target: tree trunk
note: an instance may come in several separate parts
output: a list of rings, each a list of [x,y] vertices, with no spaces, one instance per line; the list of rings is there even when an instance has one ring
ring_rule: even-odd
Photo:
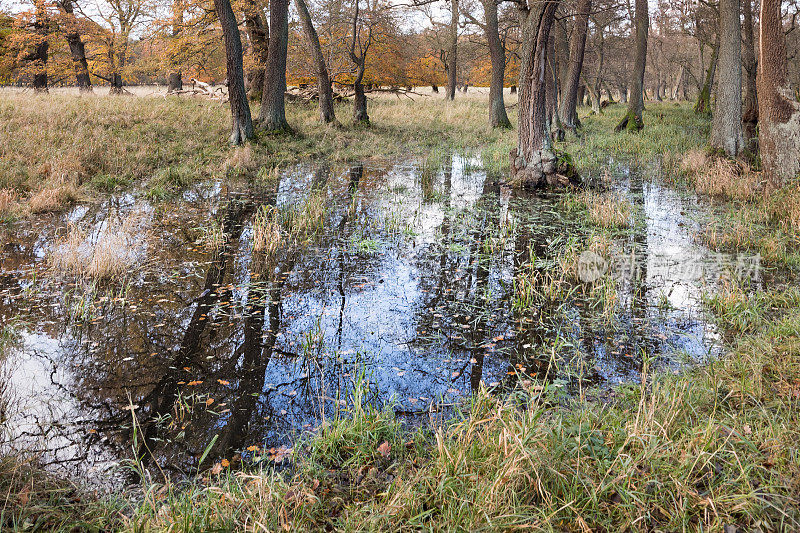
[[[358,81],[354,83],[353,121],[357,124],[368,124],[370,121],[367,111],[367,100],[361,80],[363,77],[363,68],[359,68],[359,73],[357,77]]]
[[[756,82],[757,72],[757,65],[754,46],[752,0],[742,0],[744,16],[743,23],[743,46],[742,57],[744,81],[743,113],[742,117],[745,137],[748,142],[755,139],[758,119],[758,107]]]
[[[254,64],[247,74],[246,86],[248,97],[253,100],[258,101],[262,100],[265,81],[265,68],[268,60],[269,28],[262,10],[255,0],[245,0],[244,5],[244,22],[251,48]]]
[[[551,138],[558,141],[563,141],[565,137],[565,133],[559,116],[558,109],[559,80],[557,63],[556,62],[555,40],[551,31],[551,36],[549,44],[549,49],[547,53],[548,60],[547,75],[548,75],[546,88],[545,88],[548,130],[551,134]]]
[[[180,68],[180,62],[177,57],[174,48],[171,52],[170,61],[172,65],[172,69],[168,76],[168,93],[183,90],[182,75]],[[172,36],[173,46],[180,35],[183,28],[183,16],[185,9],[185,4],[183,0],[174,0],[172,4],[173,13],[172,30]]]
[[[459,0],[450,0],[451,4],[451,21],[449,29],[450,35],[450,40],[449,44],[450,48],[448,53],[447,84],[446,88],[445,99],[454,100],[457,85],[458,55],[458,32],[459,10]]]
[[[179,71],[169,73],[168,78],[168,94],[176,91],[181,91],[183,88],[182,77],[182,73]]]
[[[34,63],[34,72],[32,82],[33,88],[35,92],[48,92],[48,80],[47,67],[49,47],[48,35],[50,22],[47,13],[45,3],[41,0],[35,1],[36,11],[35,19],[33,25],[36,36],[36,40],[34,50],[27,58]]]
[[[717,32],[716,40],[713,48],[710,62],[706,74],[704,83],[700,91],[694,110],[697,113],[707,114],[711,112],[711,89],[713,85],[719,56],[720,38],[719,32]]]
[[[322,123],[331,123],[336,121],[333,103],[333,95],[328,71],[323,53],[321,47],[318,35],[313,25],[311,17],[307,6],[304,0],[295,0],[295,4],[300,17],[313,60],[318,86],[318,94],[320,117]]]
[[[76,85],[81,93],[88,92],[92,92],[92,88],[85,51],[85,46],[79,33],[77,20],[74,14],[74,7],[71,0],[63,0],[58,4],[65,16],[66,23],[65,34],[65,38],[68,44],[70,50],[76,81]]]
[[[290,131],[290,129],[285,117],[286,65],[288,41],[288,0],[270,0],[270,20],[271,36],[269,41],[264,89],[259,117],[260,126],[267,132]]]
[[[545,185],[568,184],[567,180],[558,174],[558,161],[553,151],[547,123],[547,91],[549,71],[548,64],[548,47],[550,32],[559,0],[534,3],[530,11],[521,9],[521,17],[522,49],[520,71],[520,88],[518,126],[518,147],[511,151],[511,180],[517,186],[537,187]]]
[[[503,93],[505,70],[505,51],[499,35],[499,30],[497,6],[495,0],[482,0],[486,19],[485,31],[488,44],[491,64],[491,75],[489,101],[490,126],[497,128],[510,128],[511,124],[506,112]]]
[[[682,64],[679,68],[677,77],[674,85],[671,91],[670,98],[674,100],[679,99],[679,93],[681,85],[683,80],[685,68]]]
[[[367,113],[367,100],[362,82],[366,66],[366,56],[372,41],[372,26],[368,25],[366,29],[367,35],[365,39],[361,39],[359,33],[359,17],[360,11],[359,4],[359,0],[355,0],[353,15],[351,23],[351,37],[349,53],[350,58],[356,67],[356,75],[354,79],[354,89],[353,120],[355,124],[369,125],[369,117]],[[359,48],[359,54],[356,54],[356,49],[357,43]]]
[[[635,30],[635,55],[634,66],[629,85],[630,92],[627,112],[625,116],[615,129],[616,133],[625,129],[629,131],[640,131],[644,126],[643,120],[644,102],[643,85],[646,62],[649,21],[648,0],[636,0],[634,20]]]
[[[720,20],[719,25],[720,39],[719,62],[719,78],[713,116],[710,143],[713,148],[723,151],[730,157],[737,157],[744,146],[742,131],[742,104],[741,43],[740,0],[720,0],[719,5]]]
[[[576,16],[571,37],[569,51],[569,66],[566,78],[560,114],[565,128],[575,133],[581,126],[577,113],[577,106],[581,76],[584,58],[589,16],[593,0],[579,0]]]
[[[124,94],[123,83],[121,75],[119,72],[113,72],[111,75],[109,94],[116,95],[120,95]]]
[[[761,0],[758,71],[759,135],[759,143],[764,174],[771,188],[782,187],[800,174],[800,105],[793,94],[788,75],[786,40],[781,19],[781,0]]]
[[[242,46],[237,21],[235,17],[229,0],[214,0],[214,4],[221,26],[225,45],[226,65],[228,84],[228,92],[232,118],[232,131],[229,141],[232,145],[240,145],[254,137],[254,133],[250,110],[244,85]]]

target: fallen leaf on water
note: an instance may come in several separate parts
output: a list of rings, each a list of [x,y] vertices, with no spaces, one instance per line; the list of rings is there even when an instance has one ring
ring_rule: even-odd
[[[377,450],[384,458],[388,458],[390,454],[391,447],[387,441],[384,441],[383,443],[378,446]]]

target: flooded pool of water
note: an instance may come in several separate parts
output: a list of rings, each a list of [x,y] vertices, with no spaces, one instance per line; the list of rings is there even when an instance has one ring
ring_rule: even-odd
[[[514,281],[533,255],[546,259],[563,239],[595,231],[563,209],[557,194],[511,192],[472,159],[454,155],[435,165],[422,162],[303,165],[282,174],[275,184],[214,183],[192,188],[172,203],[152,203],[143,195],[116,195],[98,205],[80,205],[68,211],[2,228],[0,319],[16,332],[2,363],[6,381],[5,446],[41,451],[44,463],[94,483],[125,478],[118,465],[136,455],[169,475],[193,472],[213,441],[205,467],[222,458],[252,460],[262,449],[289,444],[297,433],[314,428],[350,401],[354,383],[362,384],[375,405],[389,402],[400,415],[414,418],[457,402],[482,384],[503,390],[523,379],[555,379],[568,390],[579,384],[607,386],[639,379],[643,357],[653,358],[660,367],[671,371],[714,355],[719,349],[718,333],[702,316],[702,294],[718,283],[722,265],[734,265],[737,259],[709,252],[695,238],[708,208],[695,198],[663,186],[658,178],[620,168],[615,173],[615,188],[632,202],[633,229],[616,235],[614,268],[626,270],[616,277],[618,301],[609,320],[577,298],[562,302],[557,315],[521,313],[514,305]],[[323,230],[311,243],[279,250],[269,263],[253,251],[253,218],[261,205],[285,206],[300,203],[313,193],[325,199]],[[132,268],[124,283],[91,284],[53,268],[50,258],[76,226],[87,243],[128,231],[121,245]]]

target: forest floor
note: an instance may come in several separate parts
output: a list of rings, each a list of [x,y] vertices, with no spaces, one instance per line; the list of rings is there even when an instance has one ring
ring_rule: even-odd
[[[90,493],[39,469],[34,458],[0,458],[1,523],[4,530],[248,531],[365,530],[723,530],[797,531],[800,526],[800,291],[791,284],[771,287],[730,284],[705,302],[722,333],[727,355],[676,375],[654,371],[646,360],[638,384],[619,385],[601,401],[583,394],[566,397],[549,382],[527,382],[507,398],[483,390],[471,398],[451,421],[410,432],[391,409],[375,409],[358,400],[322,430],[300,439],[286,468],[236,471],[221,464],[184,483],[144,482],[134,495]],[[454,103],[384,98],[371,102],[369,128],[317,126],[315,108],[289,105],[288,118],[296,133],[260,139],[249,147],[232,150],[224,144],[228,127],[227,109],[215,103],[147,98],[85,98],[0,95],[0,190],[0,216],[17,219],[107,192],[142,185],[151,197],[165,199],[190,182],[234,173],[261,180],[266,169],[310,158],[342,160],[429,153],[450,148],[481,151],[485,166],[502,175],[516,132],[491,130],[486,124],[483,98],[460,98]],[[643,133],[613,135],[613,126],[625,109],[611,105],[601,117],[584,117],[584,136],[561,145],[587,174],[601,175],[608,158],[636,162],[661,161],[664,177],[674,188],[691,188],[715,204],[717,216],[697,237],[713,249],[758,253],[764,262],[793,274],[799,266],[800,193],[796,184],[764,196],[757,170],[707,156],[708,118],[695,115],[687,104],[649,102]],[[568,193],[602,227],[614,227],[614,209],[576,191]],[[348,108],[338,107],[339,118],[348,117]]]

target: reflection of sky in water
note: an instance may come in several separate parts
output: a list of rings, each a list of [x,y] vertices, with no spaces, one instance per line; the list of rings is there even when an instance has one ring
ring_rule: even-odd
[[[513,278],[530,245],[540,254],[550,239],[586,230],[559,210],[557,196],[516,193],[502,187],[478,168],[477,161],[456,156],[434,167],[413,163],[365,164],[362,170],[306,164],[286,172],[275,191],[237,190],[218,182],[183,193],[180,207],[170,212],[124,194],[96,208],[78,207],[62,217],[32,228],[18,227],[6,237],[19,244],[4,251],[0,315],[20,314],[28,325],[19,348],[10,354],[11,386],[18,406],[26,406],[13,421],[15,435],[43,433],[49,461],[80,457],[80,468],[68,463],[67,471],[87,476],[90,470],[131,455],[129,394],[157,462],[185,472],[215,435],[220,436],[213,456],[227,456],[252,444],[286,442],[292,432],[315,426],[345,399],[359,373],[370,383],[372,402],[394,401],[399,413],[425,413],[434,401],[454,402],[481,382],[513,385],[515,365],[541,377],[547,372],[556,333],[536,323],[523,320],[512,310]],[[609,384],[638,379],[642,352],[661,356],[661,366],[678,369],[683,352],[698,360],[708,356],[717,335],[701,318],[700,295],[712,278],[683,278],[676,269],[661,269],[663,261],[709,261],[712,255],[692,239],[704,207],[652,181],[624,172],[618,188],[631,199],[641,230],[616,242],[620,254],[634,253],[644,277],[623,284],[616,325],[598,324],[591,310],[570,304],[559,337],[573,348],[564,349],[565,368],[579,368],[590,383]],[[139,212],[141,237],[150,256],[126,292],[98,290],[92,316],[84,321],[73,318],[78,290],[44,274],[46,250],[69,222],[102,231],[109,216],[122,218]],[[254,204],[272,201],[283,207],[304,201],[314,190],[324,193],[328,207],[323,235],[314,245],[276,262],[273,282],[265,282],[251,248]],[[224,220],[231,234],[229,260],[219,262],[199,244],[200,229],[213,219]],[[28,297],[20,288],[30,284],[35,272],[43,291]],[[662,291],[671,308],[660,308]]]

